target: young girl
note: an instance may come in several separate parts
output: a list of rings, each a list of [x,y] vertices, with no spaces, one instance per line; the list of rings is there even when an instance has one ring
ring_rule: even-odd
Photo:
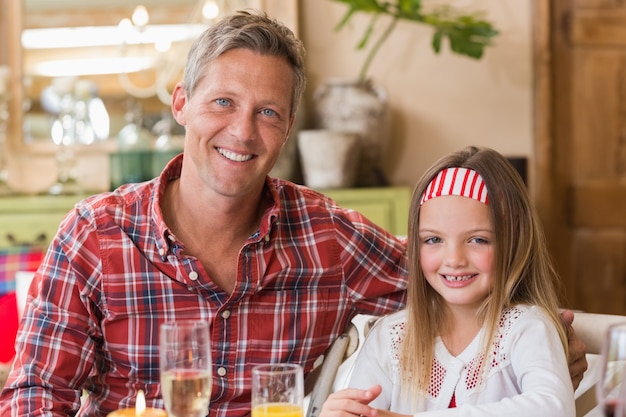
[[[427,171],[415,188],[410,214],[409,233],[409,281],[407,309],[381,319],[371,331],[355,364],[349,388],[332,394],[324,405],[320,417],[393,415],[440,416],[557,417],[575,415],[574,393],[566,361],[567,339],[558,310],[557,277],[546,248],[542,229],[523,182],[518,174],[503,156],[491,149],[469,147],[443,158]]]

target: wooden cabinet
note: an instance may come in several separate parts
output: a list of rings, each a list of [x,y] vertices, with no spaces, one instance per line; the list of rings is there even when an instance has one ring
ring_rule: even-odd
[[[408,217],[411,195],[411,190],[407,187],[383,187],[379,188],[360,188],[346,189],[324,190],[322,192],[332,198],[341,206],[358,211],[378,225],[397,235],[406,235],[408,226]]]
[[[85,196],[10,196],[0,198],[0,248],[18,245],[34,245],[47,246],[55,234],[60,223],[66,213],[71,210],[75,203]],[[341,189],[322,191],[345,207],[355,209],[382,227],[397,235],[406,235],[411,191],[405,187],[387,187],[383,188]]]

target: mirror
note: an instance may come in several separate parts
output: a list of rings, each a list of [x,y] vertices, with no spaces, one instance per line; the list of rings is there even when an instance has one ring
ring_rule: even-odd
[[[5,54],[13,72],[12,80],[22,80],[22,88],[12,85],[11,128],[9,139],[14,150],[54,150],[55,125],[62,117],[64,95],[70,93],[74,100],[82,100],[86,103],[83,112],[88,114],[84,120],[91,120],[91,126],[84,127],[78,142],[106,150],[110,146],[96,143],[101,139],[115,138],[132,117],[140,117],[146,129],[153,129],[161,119],[171,117],[169,110],[169,93],[181,76],[187,50],[191,41],[213,20],[216,7],[221,15],[243,8],[255,8],[265,10],[297,32],[296,0],[55,0],[1,0],[9,24],[17,27],[9,30],[8,38],[20,40],[22,47],[11,47]],[[89,119],[93,107],[97,108],[104,120]]]

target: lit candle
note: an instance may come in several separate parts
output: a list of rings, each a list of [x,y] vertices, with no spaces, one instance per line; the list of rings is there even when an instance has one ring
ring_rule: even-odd
[[[145,394],[144,396],[143,390],[139,390],[136,399],[135,410],[136,408],[136,416],[138,417],[142,416],[146,409]]]
[[[137,395],[135,408],[129,408],[117,410],[108,414],[107,417],[167,417],[167,413],[163,410],[154,408],[146,408],[145,396],[142,390],[139,390]]]

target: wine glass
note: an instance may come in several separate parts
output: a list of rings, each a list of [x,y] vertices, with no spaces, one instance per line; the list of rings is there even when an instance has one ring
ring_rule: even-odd
[[[626,383],[622,383],[621,386],[619,393],[619,399],[616,406],[615,407],[615,412],[613,416],[616,417],[626,417]],[[626,373],[626,369],[624,369],[625,374]]]
[[[596,396],[601,409],[605,416],[610,417],[614,417],[616,408],[625,401],[620,392],[626,376],[626,322],[610,325],[606,332],[602,347],[602,367],[600,379],[596,386]]]
[[[160,374],[162,394],[167,412],[170,417],[205,417],[208,413],[212,381],[210,340],[208,323],[203,321],[184,320],[163,323],[160,329]]]
[[[296,364],[266,364],[255,366],[252,371],[252,404],[251,417],[303,417],[304,385],[303,370],[301,366]]]

